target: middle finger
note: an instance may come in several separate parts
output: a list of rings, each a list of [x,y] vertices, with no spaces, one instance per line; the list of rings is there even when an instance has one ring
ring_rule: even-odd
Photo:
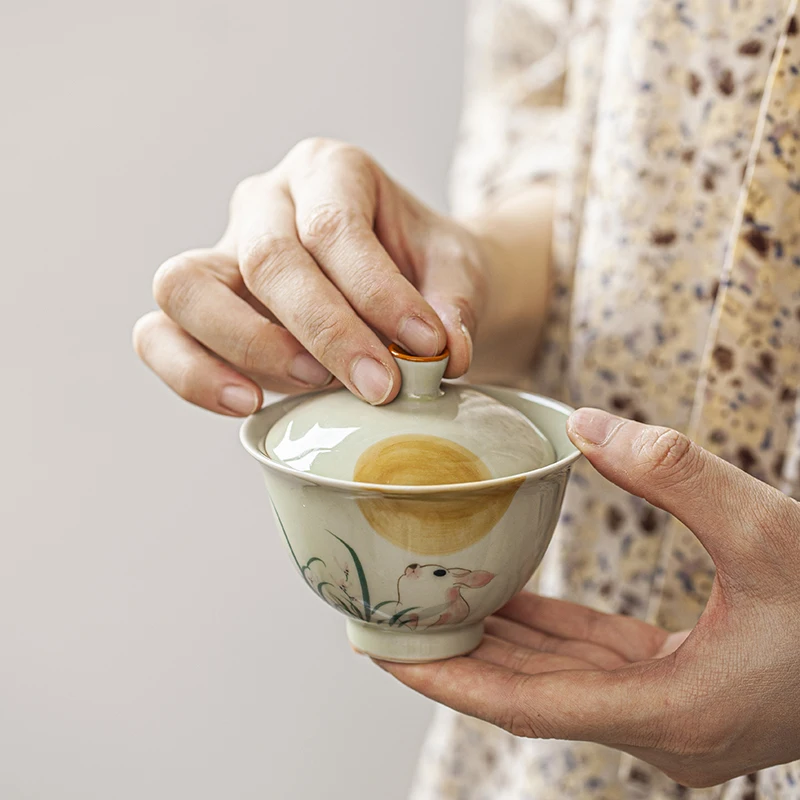
[[[176,323],[203,345],[245,374],[303,388],[323,386],[330,381],[331,376],[299,343],[288,331],[261,315],[216,273],[213,254],[206,251],[190,251],[167,261],[158,271],[154,280],[154,294],[163,311]]]
[[[320,270],[314,260],[302,246],[297,236],[294,205],[286,190],[275,185],[260,186],[248,196],[236,226],[239,264],[248,290],[273,313],[313,356],[350,389],[372,404],[384,403],[396,394],[399,383],[399,370],[376,334],[356,314],[338,290]]]

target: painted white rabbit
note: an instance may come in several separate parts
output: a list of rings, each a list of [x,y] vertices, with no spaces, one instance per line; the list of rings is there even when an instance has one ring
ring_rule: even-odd
[[[470,614],[470,606],[462,595],[462,589],[478,589],[488,584],[495,576],[487,571],[473,571],[461,568],[449,568],[436,564],[410,564],[398,580],[398,609],[412,609],[402,616],[403,622],[413,628],[423,625],[429,627],[440,625],[462,623]]]

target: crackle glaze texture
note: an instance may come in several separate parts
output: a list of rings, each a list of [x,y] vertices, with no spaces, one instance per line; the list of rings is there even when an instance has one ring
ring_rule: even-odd
[[[498,196],[539,180],[555,180],[559,195],[555,234],[555,289],[543,352],[530,372],[528,386],[573,405],[592,404],[635,419],[675,427],[744,470],[795,497],[800,497],[800,432],[797,393],[800,376],[800,39],[794,0],[477,0],[471,4],[468,71],[462,133],[454,167],[453,202],[456,212],[473,213]],[[608,484],[583,461],[576,465],[557,531],[533,588],[613,612],[637,615],[675,630],[691,626],[702,611],[713,579],[713,565],[691,534],[662,512]],[[640,761],[591,744],[520,740],[488,725],[441,710],[425,745],[413,800],[534,800],[660,798],[739,800],[800,797],[799,765],[780,766],[709,789],[687,790]]]

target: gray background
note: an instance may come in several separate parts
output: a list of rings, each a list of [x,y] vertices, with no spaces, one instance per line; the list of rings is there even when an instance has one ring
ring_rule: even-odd
[[[188,247],[210,245],[223,229],[229,193],[240,178],[273,165],[295,141],[315,133],[343,138],[367,147],[395,176],[440,208],[457,118],[461,79],[463,10],[461,0],[348,0],[247,0],[143,0],[127,4],[86,0],[22,3],[0,0],[0,225],[3,235],[0,328],[2,347],[0,497],[0,797],[4,800],[165,800],[405,797],[431,706],[349,651],[341,619],[312,596],[294,573],[271,522],[260,476],[237,443],[237,424],[188,406],[161,386],[135,359],[129,341],[134,319],[151,307],[150,278],[161,260]]]

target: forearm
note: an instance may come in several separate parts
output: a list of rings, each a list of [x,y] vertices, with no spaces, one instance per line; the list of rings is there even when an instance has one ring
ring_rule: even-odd
[[[464,222],[477,235],[482,243],[487,264],[488,281],[485,307],[481,316],[475,343],[470,379],[476,381],[512,380],[529,369],[535,357],[550,297],[551,265],[551,249],[554,189],[550,184],[540,183],[502,201],[483,214]]]

